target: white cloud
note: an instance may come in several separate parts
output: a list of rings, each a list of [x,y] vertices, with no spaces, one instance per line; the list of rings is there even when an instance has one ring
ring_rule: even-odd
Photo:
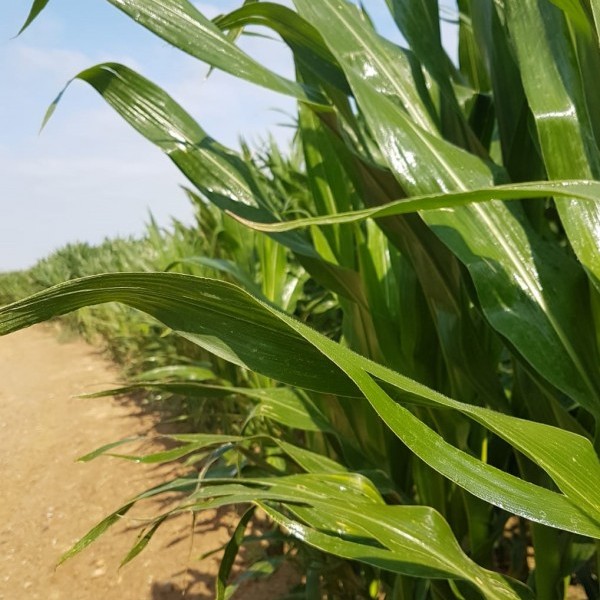
[[[177,186],[182,179],[167,158],[140,140],[130,140],[127,136],[111,140],[121,144],[117,152],[112,152],[102,145],[90,154],[76,147],[72,153],[54,157],[42,152],[32,156],[0,154],[4,171],[0,180],[0,209],[2,216],[0,223],[0,270],[25,267],[65,243],[78,240],[96,243],[108,236],[142,234],[149,210],[165,225],[172,215],[189,222],[192,212],[187,200]]]
[[[70,78],[82,69],[103,60],[116,60],[135,68],[161,85],[195,115],[210,134],[227,145],[236,146],[239,133],[251,138],[266,134],[282,118],[270,110],[274,106],[293,110],[293,101],[218,72],[205,81],[207,66],[160,42],[131,48],[131,53],[121,44],[119,53],[110,55],[91,44],[78,46],[61,43],[61,21],[49,22],[49,14],[44,13],[34,33],[0,46],[0,72],[4,81],[0,91],[0,129],[3,133],[0,143],[0,270],[26,267],[55,248],[75,240],[98,242],[108,235],[141,233],[150,208],[160,222],[167,224],[170,215],[189,221],[192,210],[178,186],[184,179],[167,158],[120,119],[88,85],[74,84],[64,96],[52,119],[40,137],[37,132],[46,107]],[[263,55],[279,73],[291,73],[289,55],[284,47],[269,45],[265,48],[254,40],[245,41],[252,51]],[[238,0],[215,1],[200,8],[211,16],[238,6]],[[289,134],[286,130],[279,130],[280,138]]]
[[[23,78],[37,78],[41,73],[45,79],[60,77],[65,83],[80,71],[93,65],[104,62],[117,62],[125,64],[133,69],[140,70],[141,66],[138,61],[128,55],[117,55],[105,53],[87,54],[81,51],[55,47],[48,47],[17,42],[2,52],[6,64]]]
[[[59,111],[44,133],[21,140],[19,147],[0,146],[0,270],[23,268],[65,243],[78,240],[98,243],[107,236],[141,234],[150,209],[160,223],[168,224],[170,215],[189,221],[192,214],[191,206],[177,185],[184,180],[167,158],[118,118],[108,107],[101,105],[90,110]]]

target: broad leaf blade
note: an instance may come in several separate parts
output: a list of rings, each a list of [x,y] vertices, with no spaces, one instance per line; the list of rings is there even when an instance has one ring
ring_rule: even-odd
[[[257,502],[277,521],[288,528],[290,533],[330,553],[361,560],[387,570],[423,577],[446,577],[464,579],[471,582],[489,598],[514,598],[518,597],[500,576],[483,569],[467,558],[456,541],[448,525],[438,513],[431,508],[412,506],[387,506],[364,478],[349,474],[307,474],[269,479],[265,478],[246,480],[243,485],[229,485],[225,482],[208,486],[193,496],[198,500],[218,496],[224,501],[241,502],[245,500]],[[308,528],[296,520],[287,518],[275,508],[270,500],[286,505],[308,523]],[[244,487],[255,485],[263,489]]]
[[[565,441],[556,447],[553,427],[522,421],[490,412],[476,415],[474,407],[446,399],[424,386],[390,371],[354,353],[277,310],[254,299],[231,284],[176,274],[154,273],[102,275],[66,283],[27,299],[0,309],[0,334],[5,334],[85,305],[111,301],[120,301],[151,314],[188,339],[235,363],[288,383],[318,390],[356,394],[357,385],[388,426],[423,460],[471,493],[523,516],[556,527],[600,538],[600,510],[580,501],[587,495],[593,498],[599,484],[597,463],[590,472],[590,461],[572,452],[580,446],[579,436],[562,431]],[[406,409],[394,402],[372,378],[370,373],[389,382],[418,402],[440,407],[460,410],[509,438],[513,435],[518,438],[517,446],[524,451],[561,484],[557,474],[565,480],[572,478],[575,489],[563,489],[568,498],[498,470],[453,447]],[[581,476],[571,477],[576,470],[581,470]]]
[[[515,46],[527,99],[536,121],[544,163],[551,179],[577,178],[592,179],[600,176],[600,156],[586,104],[580,70],[564,17],[559,10],[547,4],[519,0],[507,2],[507,15],[510,32]],[[583,203],[577,200],[558,199],[557,206],[569,239],[579,259],[591,275],[596,286],[600,286],[600,205],[596,203]],[[582,10],[579,1],[567,4],[577,5]]]
[[[79,74],[77,78],[87,82],[98,91],[109,104],[131,125],[147,139],[163,150],[184,174],[207,198],[221,209],[243,218],[267,222],[276,218],[255,179],[255,175],[247,164],[235,153],[217,143],[171,97],[158,87],[126,67],[113,62],[93,67]],[[294,252],[299,260],[312,275],[331,289],[361,305],[367,305],[358,275],[352,271],[325,261],[305,238],[296,234],[288,235],[275,235],[274,239]]]
[[[217,26],[198,11],[192,3],[185,0],[107,0],[112,4],[124,12],[134,20],[179,49],[215,67],[238,77],[287,95],[310,102],[323,104],[325,100],[317,91],[307,89],[270,71],[254,60],[237,47]]]
[[[301,336],[291,331],[287,325],[274,319],[268,310],[236,286],[225,282],[167,273],[140,274],[128,273],[92,277],[62,284],[17,306],[12,304],[0,310],[1,317],[0,334],[5,334],[33,323],[32,319],[39,322],[86,305],[112,301],[122,302],[150,314],[193,342],[231,362],[281,381],[306,388],[345,394],[356,394],[356,390],[331,362],[323,357],[319,350],[310,347]]]
[[[349,92],[348,84],[342,71],[319,34],[310,23],[301,18],[297,13],[282,5],[260,1],[246,4],[242,7],[218,18],[216,22],[219,28],[233,29],[246,27],[250,25],[260,25],[271,29],[279,34],[292,51],[296,62],[315,76],[320,84],[337,87],[342,92]],[[318,88],[311,82],[309,89]]]
[[[529,225],[517,207],[509,208],[497,202],[428,212],[422,218],[469,270],[484,314],[496,330],[505,337],[540,374],[595,414],[600,414],[600,378],[597,368],[589,363],[587,358],[593,350],[589,337],[573,322],[571,309],[585,291],[587,283],[576,262],[560,249],[546,242]],[[367,32],[354,7],[347,3],[325,0],[317,4],[304,0],[295,0],[300,12],[316,26],[345,71],[358,103],[386,161],[405,191],[410,195],[439,192],[466,191],[470,188],[489,186],[492,182],[492,173],[484,162],[426,130],[412,117],[410,108],[403,110],[379,91],[380,85],[387,88],[392,72],[384,45],[365,42]],[[563,273],[560,291],[554,289],[557,271]],[[413,82],[395,81],[396,86],[410,87]]]
[[[438,0],[386,0],[395,20],[415,55],[431,75],[440,90],[438,117],[439,127],[448,139],[460,146],[480,151],[480,147],[471,131],[461,110],[451,81],[460,77],[442,45],[439,18],[439,7]],[[398,78],[398,84],[406,78]],[[464,27],[461,23],[461,34]]]
[[[359,356],[321,336],[308,328],[286,319],[293,328],[322,350],[325,355],[335,357],[336,364],[353,380],[385,422],[412,451],[428,464],[478,497],[539,522],[546,523],[549,512],[562,521],[561,528],[568,530],[591,525],[590,531],[600,528],[600,505],[593,490],[600,486],[600,464],[588,440],[565,431],[499,414],[495,419],[496,413],[447,399],[426,387]],[[426,426],[409,411],[396,402],[370,377],[369,373],[415,396],[441,406],[452,407],[474,418],[523,450],[551,475],[573,503],[573,508],[568,508],[569,501],[564,497],[521,480],[481,462],[455,448]],[[569,436],[569,451],[564,453],[565,443],[559,441],[562,435]],[[494,415],[491,420],[487,420],[488,415]],[[572,476],[577,469],[577,478]],[[575,480],[577,489],[572,488]]]

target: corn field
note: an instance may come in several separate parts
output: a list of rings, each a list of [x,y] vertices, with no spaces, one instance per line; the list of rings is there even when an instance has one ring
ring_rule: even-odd
[[[227,546],[217,581],[217,598],[226,599],[236,587],[228,582],[233,559],[245,543],[244,530],[258,507],[277,526],[264,542],[303,571],[303,582],[289,598],[484,599],[567,598],[576,584],[591,599],[597,599],[600,528],[600,183],[600,3],[596,0],[458,0],[459,64],[454,65],[441,44],[438,0],[386,0],[406,48],[379,36],[368,15],[369,3],[359,6],[345,0],[294,0],[293,6],[252,0],[210,21],[187,0],[107,0],[147,30],[211,67],[297,100],[297,134],[289,153],[268,145],[258,154],[245,145],[239,153],[215,141],[167,92],[125,65],[106,62],[80,72],[74,79],[88,84],[119,116],[165,153],[189,181],[188,195],[198,210],[197,227],[154,263],[64,281],[0,308],[0,335],[92,305],[117,302],[128,308],[121,318],[144,319],[146,346],[168,330],[172,344],[156,365],[140,360],[138,373],[113,394],[135,389],[183,399],[193,430],[169,437],[177,446],[160,454],[130,456],[122,442],[89,453],[85,461],[107,453],[145,462],[184,461],[188,474],[131,498],[81,539],[62,560],[84,549],[134,505],[164,494],[179,494],[179,507],[157,515],[123,560],[135,559],[164,521],[181,512],[241,504],[247,509]],[[265,30],[293,54],[296,80],[285,79],[254,60],[235,44],[241,34]],[[25,28],[40,15],[49,0],[35,0]],[[64,91],[47,111],[50,119]]]

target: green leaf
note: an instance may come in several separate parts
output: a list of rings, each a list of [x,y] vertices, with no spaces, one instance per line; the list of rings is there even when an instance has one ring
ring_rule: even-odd
[[[154,520],[154,521],[150,527],[141,533],[134,545],[123,559],[119,566],[122,567],[135,558],[148,544],[151,539],[163,522],[170,516],[166,514]]]
[[[43,10],[46,6],[50,0],[34,0],[31,8],[27,18],[24,24],[19,31],[18,35],[24,32]]]
[[[103,446],[97,449],[91,453],[79,459],[81,462],[87,462],[102,455],[107,455],[133,461],[138,463],[153,464],[160,464],[173,461],[192,453],[209,448],[242,441],[244,438],[237,436],[210,434],[193,434],[189,435],[165,435],[158,438],[152,438],[152,441],[163,440],[167,440],[180,442],[183,444],[172,449],[141,455],[120,454],[108,452],[115,447],[133,441],[139,441],[146,438],[141,437],[131,438]]]
[[[357,394],[355,388],[335,365],[285,324],[274,319],[268,309],[239,288],[226,282],[168,273],[140,274],[128,273],[92,277],[61,284],[26,301],[20,305],[9,305],[0,309],[0,336],[33,323],[31,319],[38,322],[86,305],[112,301],[122,302],[150,314],[184,337],[232,363],[266,375],[277,380],[304,388],[345,395]]]
[[[561,9],[578,28],[585,32],[590,32],[590,24],[588,16],[585,9],[585,4],[580,0],[549,0],[555,5]]]
[[[454,70],[453,66],[442,45],[439,18],[439,8],[437,0],[385,0],[396,23],[415,54],[424,62],[424,66],[430,71],[438,84],[444,85],[448,83],[448,77]]]
[[[500,200],[540,199],[549,197],[562,198],[573,198],[594,205],[600,205],[600,182],[589,180],[563,180],[561,181],[544,181],[510,184],[459,191],[434,193],[414,196],[397,200],[381,206],[358,210],[305,218],[282,222],[266,223],[255,222],[237,217],[236,218],[256,230],[268,232],[282,232],[310,226],[323,225],[330,225],[359,222],[368,218],[380,218],[396,215],[410,214],[415,212],[457,207]]]
[[[226,596],[227,582],[239,550],[243,543],[245,531],[248,524],[254,515],[256,507],[250,507],[244,514],[239,521],[229,541],[226,545],[223,557],[220,563],[217,577],[216,596],[216,600],[225,600]]]
[[[498,574],[483,570],[479,572],[471,566],[476,563],[466,566],[463,558],[457,555],[458,548],[444,520],[432,509],[421,507],[386,507],[391,509],[389,515],[382,515],[380,511],[373,514],[379,516],[378,527],[360,518],[338,513],[339,521],[357,523],[363,525],[365,531],[379,533],[378,538],[389,539],[393,534],[395,543],[392,551],[385,548],[379,548],[341,538],[337,532],[325,532],[319,528],[313,528],[288,517],[262,501],[259,505],[275,522],[287,529],[294,536],[308,544],[326,552],[349,559],[368,563],[377,568],[398,573],[437,578],[435,571],[422,568],[419,564],[422,552],[436,552],[438,544],[443,544],[446,556],[451,553],[456,568],[464,565],[470,574],[462,577],[476,586],[486,599],[513,598],[529,598],[530,594],[524,587],[517,590]],[[412,532],[403,532],[406,522],[410,520],[419,528],[419,534],[413,536],[413,545],[409,543],[403,544],[403,534],[412,537]],[[427,544],[419,544],[425,529],[429,536]],[[328,516],[326,508],[319,507],[324,517],[335,518],[333,514]],[[396,518],[395,524],[389,531],[385,531],[390,520]]]
[[[358,355],[319,334],[305,325],[248,295],[231,284],[176,274],[153,273],[149,274],[113,274],[97,276],[62,284],[32,297],[0,309],[0,335],[86,305],[117,300],[149,313],[186,338],[233,362],[287,383],[322,391],[330,390],[355,395],[358,386],[388,426],[413,452],[446,477],[486,501],[541,523],[600,538],[600,511],[594,490],[600,487],[600,467],[586,440],[574,434],[536,423],[531,423],[454,401]],[[504,437],[549,472],[566,496],[539,487],[492,467],[449,444],[406,409],[392,400],[370,375],[388,382],[403,392],[413,402],[461,411]]]
[[[565,20],[559,10],[548,4],[540,4],[528,1],[507,1],[507,17],[511,38],[514,44],[528,102],[535,118],[543,159],[550,179],[578,178],[591,179],[600,177],[600,157],[584,95],[584,83],[581,79],[580,70]],[[558,198],[556,204],[569,240],[579,259],[591,275],[596,286],[600,289],[600,205],[596,202],[592,203],[579,201],[575,198]],[[577,6],[582,10],[579,2],[568,2]]]
[[[249,274],[245,272],[241,267],[231,260],[202,256],[197,256],[180,259],[169,264],[164,271],[171,271],[175,266],[184,265],[195,265],[209,268],[222,273],[226,273],[232,276],[236,282],[240,284],[255,296],[264,299],[263,295],[260,288]]]
[[[199,382],[209,380],[213,380],[217,378],[215,374],[211,369],[209,363],[205,366],[189,365],[172,365],[160,367],[145,371],[134,377],[135,381],[147,382],[152,381],[164,382],[165,380],[186,381],[195,381]]]
[[[471,3],[471,18],[479,49],[489,68],[493,94],[494,110],[496,116],[499,147],[496,151],[512,181],[517,182],[540,179],[546,176],[542,165],[538,147],[530,120],[531,118],[521,80],[521,76],[515,60],[508,33],[504,25],[503,7],[496,3],[485,1]],[[505,93],[508,88],[511,93]]]
[[[222,209],[243,218],[269,222],[276,218],[267,200],[263,196],[249,167],[240,157],[214,140],[164,91],[128,68],[114,63],[107,63],[83,71],[75,78],[85,81],[95,88],[112,107],[131,125],[145,137],[165,152],[190,181],[212,202]],[[334,291],[366,307],[366,302],[359,277],[354,271],[340,267],[324,260],[306,239],[296,234],[274,234],[274,239],[294,252],[302,264],[315,278]],[[62,95],[64,89],[52,105],[56,106]]]
[[[327,101],[315,90],[309,89],[276,74],[264,67],[246,54],[234,43],[211,21],[205,17],[188,0],[107,0],[114,6],[120,9],[138,23],[174,46],[214,67],[240,78],[270,89],[312,103],[323,104]]]
[[[289,443],[279,439],[272,440],[304,470],[308,473],[341,473],[349,471],[344,466],[322,455]]]
[[[297,13],[282,5],[262,1],[248,4],[216,19],[215,23],[219,28],[226,29],[244,28],[250,25],[257,25],[269,28],[276,32],[290,48],[294,54],[294,58],[299,65],[313,74],[321,85],[334,86],[344,93],[349,91],[348,84],[342,71],[316,29],[308,22],[301,18]],[[309,89],[318,87],[313,85]]]
[[[264,417],[294,429],[309,431],[333,432],[331,426],[324,415],[306,395],[286,387],[277,388],[243,389],[238,389],[239,393],[258,400],[259,404],[255,408],[249,418]]]
[[[479,49],[478,42],[474,33],[471,15],[471,2],[468,0],[459,0],[458,5],[460,13],[459,18],[459,56],[460,70],[466,77],[471,87],[475,90],[484,92],[490,90],[490,85],[485,56]]]
[[[108,516],[95,526],[83,537],[66,552],[61,557],[58,563],[60,565],[86,548],[114,524],[122,518],[133,506],[135,502],[130,502]]]
[[[78,462],[89,462],[97,457],[106,453],[110,450],[117,447],[134,441],[138,441],[143,438],[140,436],[131,436],[102,446],[91,452],[78,458]]]
[[[236,389],[220,385],[207,384],[191,381],[149,381],[139,380],[123,386],[83,395],[84,398],[99,398],[104,397],[130,394],[141,389],[153,391],[165,392],[182,396],[188,396],[193,398],[216,397],[225,397],[230,395],[236,393]]]
[[[600,527],[600,503],[593,492],[600,484],[600,464],[589,440],[559,429],[511,417],[451,400],[417,383],[357,355],[312,331],[289,320],[289,324],[328,356],[334,356],[337,363],[358,386],[386,424],[414,453],[437,471],[478,497],[533,520],[548,524],[548,517],[552,512],[551,520],[560,519],[562,529],[571,530],[591,526],[588,535]],[[487,465],[450,445],[438,434],[432,431],[408,410],[397,403],[372,379],[369,373],[412,395],[433,402],[438,406],[452,407],[474,418],[528,455],[553,478],[569,499],[534,485]],[[569,451],[564,453],[565,443],[569,444]],[[568,435],[569,442],[561,438]]]
[[[439,20],[439,8],[437,0],[386,0],[394,18],[411,49],[438,86],[440,92],[439,107],[436,121],[449,140],[462,147],[480,150],[479,145],[470,129],[460,108],[452,83],[452,79],[458,79],[459,75],[447,54],[441,42],[441,34]],[[396,78],[396,87],[403,87],[402,82],[407,80],[406,75]],[[369,45],[375,48],[382,45],[379,40],[375,43],[371,40]],[[463,46],[464,25],[461,21],[460,33]],[[422,92],[421,97],[423,102],[428,101]],[[413,109],[409,106],[405,106],[409,112]],[[365,35],[370,36],[370,32],[366,30]],[[346,17],[350,12],[345,10]],[[350,17],[355,25],[355,20]],[[378,81],[377,86],[382,84]]]
[[[347,211],[357,205],[358,197],[349,182],[335,146],[331,143],[323,124],[309,108],[299,107],[299,129],[306,166],[307,176],[313,202],[318,215],[325,216]],[[351,268],[355,268],[355,250],[356,242],[352,230],[335,227],[325,232],[329,253],[333,254],[335,263]]]
[[[225,397],[233,395],[243,396],[259,401],[247,420],[258,417],[267,418],[294,429],[319,432],[332,432],[332,428],[326,417],[310,399],[299,391],[287,387],[267,388],[244,388],[207,384],[191,381],[147,381],[140,378],[130,384],[85,395],[84,397],[93,398],[128,394],[141,389],[166,392],[194,398],[215,397]],[[129,438],[105,447],[107,450],[114,446],[137,438]],[[95,455],[88,455],[91,460]]]
[[[488,324],[469,308],[467,285],[458,261],[416,215],[382,219],[378,224],[388,240],[376,235],[377,227],[368,226],[368,250],[360,237],[359,249],[360,265],[378,342],[382,349],[382,357],[376,360],[384,360],[395,369],[437,387],[446,369],[452,394],[468,401],[482,402],[500,409],[507,403],[496,376],[498,340]],[[339,159],[346,165],[346,177],[350,178],[367,206],[382,206],[403,195],[402,190],[390,173],[361,159],[343,143],[343,132],[334,146]],[[387,267],[375,281],[368,264],[379,254],[397,256],[396,249],[400,254],[400,262],[395,261],[394,277],[403,280],[395,285]],[[386,293],[382,293],[381,284],[382,278],[391,294],[399,297],[401,302],[382,307]],[[421,358],[432,355],[440,357],[436,364]],[[397,348],[398,340],[406,347],[402,350]],[[409,360],[411,353],[417,362]],[[389,316],[390,310],[398,316]],[[417,343],[411,345],[411,336]],[[434,350],[439,344],[440,352]]]
[[[276,521],[288,528],[290,534],[327,552],[369,563],[379,568],[420,577],[447,577],[467,580],[483,592],[486,598],[515,598],[519,597],[501,576],[481,568],[473,562],[463,553],[444,519],[432,508],[413,506],[386,506],[369,481],[355,474],[307,474],[273,478],[209,481],[206,486],[193,495],[199,509],[203,508],[205,499],[214,498],[219,503],[257,502]],[[280,502],[307,523],[307,527],[297,520],[287,517],[273,506],[272,501]]]
[[[596,415],[600,415],[600,379],[595,360],[587,361],[596,352],[589,337],[573,322],[571,306],[580,305],[578,300],[584,292],[587,282],[577,263],[559,248],[546,242],[528,224],[518,206],[507,207],[498,201],[443,210],[430,210],[421,217],[467,268],[472,278],[483,313],[494,328],[509,341],[538,373]],[[399,80],[387,55],[387,47],[372,36],[357,15],[354,5],[330,0],[315,3],[304,0],[295,0],[300,13],[318,29],[345,71],[359,106],[386,161],[404,190],[409,195],[463,191],[490,186],[493,182],[490,167],[479,158],[452,145],[427,128],[415,115],[422,112],[417,105],[401,108],[380,91],[393,85],[403,91],[397,93],[400,99],[406,97],[405,89],[415,85],[411,79]],[[560,290],[554,287],[557,271],[563,273]]]
[[[114,453],[105,453],[106,455],[143,464],[162,464],[175,461],[181,458],[197,452],[200,450],[204,450],[212,445],[219,445],[226,442],[240,441],[234,436],[229,436],[219,441],[213,441],[211,440],[202,442],[186,444],[177,447],[173,449],[144,455],[129,455]]]

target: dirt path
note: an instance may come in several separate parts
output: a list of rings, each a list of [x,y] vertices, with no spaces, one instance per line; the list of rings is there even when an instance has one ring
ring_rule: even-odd
[[[191,543],[189,516],[185,516],[166,523],[140,556],[120,571],[117,567],[135,539],[135,521],[128,517],[94,544],[56,570],[55,565],[60,555],[101,519],[134,494],[164,479],[168,469],[136,464],[104,457],[86,464],[76,463],[75,459],[101,445],[124,437],[152,431],[154,418],[143,413],[134,404],[108,399],[92,400],[75,398],[74,395],[107,388],[118,381],[117,373],[92,348],[80,341],[58,342],[53,331],[36,326],[0,339],[0,600],[42,599],[47,600],[172,600],[176,599],[202,600],[214,597],[214,576],[218,567],[218,557],[197,562],[198,555],[223,544],[236,516],[228,513],[216,520],[214,512],[201,519]],[[289,573],[279,573],[275,578],[237,594],[235,598],[278,598],[289,584]]]

